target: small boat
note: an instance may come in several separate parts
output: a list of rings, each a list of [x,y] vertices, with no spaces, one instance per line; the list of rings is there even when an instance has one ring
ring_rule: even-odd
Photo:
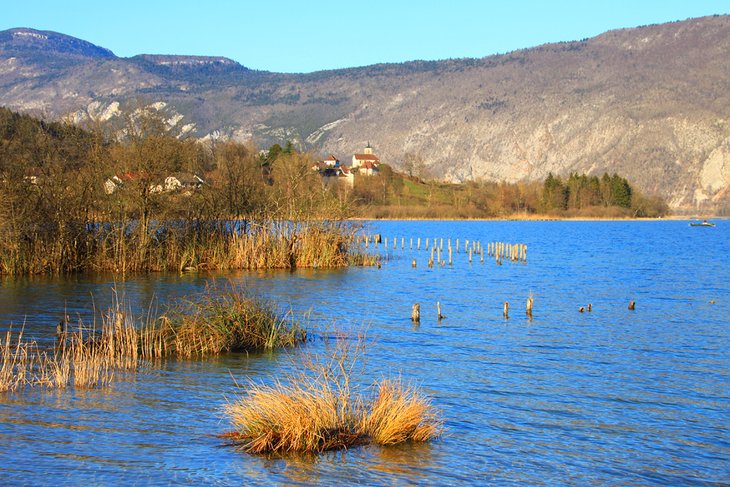
[[[701,221],[703,222],[690,222],[689,225],[695,227],[713,227],[716,225],[715,224],[706,220]]]

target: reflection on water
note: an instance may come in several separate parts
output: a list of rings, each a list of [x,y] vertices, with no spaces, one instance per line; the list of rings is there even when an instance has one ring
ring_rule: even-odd
[[[347,337],[367,328],[365,372],[359,378],[362,388],[384,376],[399,376],[420,386],[443,414],[447,435],[431,444],[385,448],[366,446],[317,456],[255,457],[225,446],[214,436],[230,428],[220,410],[247,380],[268,381],[299,365],[298,354],[325,350],[320,338],[291,353],[224,356],[204,361],[167,361],[120,378],[108,389],[49,391],[37,389],[0,396],[0,481],[4,484],[85,484],[119,483],[229,485],[243,483],[298,485],[327,484],[632,484],[674,485],[728,483],[730,454],[730,277],[728,224],[699,232],[684,222],[381,222],[375,230],[392,239],[405,237],[406,249],[388,249],[382,269],[238,272],[222,274],[153,274],[115,283],[114,276],[3,278],[0,282],[0,328],[25,326],[27,336],[51,341],[57,321],[65,314],[90,323],[92,306],[104,311],[116,294],[123,295],[139,316],[174,299],[199,293],[213,280],[231,282],[272,298],[282,311],[311,312],[311,327],[329,327],[328,334]],[[467,253],[454,253],[454,266],[428,269],[428,252],[409,249],[409,238],[444,238],[527,243],[528,264],[468,262]],[[409,320],[412,303],[421,303],[421,322],[417,327]],[[535,297],[532,320],[523,309],[528,295]],[[502,318],[503,302],[511,302],[509,320]],[[440,301],[445,320],[437,321],[435,303]],[[630,299],[638,302],[635,312],[626,309]],[[577,312],[591,302],[593,312]]]

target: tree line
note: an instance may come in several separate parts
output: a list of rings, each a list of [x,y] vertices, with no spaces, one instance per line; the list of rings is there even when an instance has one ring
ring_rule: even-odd
[[[283,238],[282,251],[299,249],[301,227],[295,230],[271,223],[278,221],[340,220],[346,216],[346,206],[338,195],[325,189],[312,169],[311,157],[288,148],[261,154],[253,145],[227,141],[205,145],[193,139],[180,139],[167,135],[164,121],[153,113],[138,113],[128,116],[122,134],[106,134],[101,126],[86,130],[65,122],[45,122],[0,107],[0,273],[70,272],[84,270],[160,270],[190,262],[200,264],[202,251],[211,246],[224,247],[215,265],[224,266],[222,255],[231,251],[231,238],[246,234],[278,234],[267,245],[276,246]],[[166,177],[181,172],[201,175],[205,183],[195,191],[162,191]],[[117,183],[111,192],[106,184],[114,178]],[[244,222],[233,226],[232,221]]]
[[[624,218],[629,217],[659,217],[668,214],[669,209],[665,201],[658,197],[644,195],[618,174],[598,176],[572,173],[565,179],[551,173],[542,181],[524,181],[515,183],[488,181],[472,181],[456,184],[442,182],[423,176],[425,167],[422,161],[407,157],[404,164],[405,174],[396,172],[386,164],[381,164],[379,177],[357,179],[352,193],[353,209],[361,217],[422,218],[493,218],[542,216],[559,218],[568,217]]]
[[[296,150],[291,143],[259,151],[253,144],[230,141],[203,143],[194,139],[179,139],[166,133],[165,121],[154,113],[139,110],[126,116],[124,130],[107,134],[102,126],[82,128],[65,122],[47,122],[0,108],[0,273],[72,272],[82,270],[158,270],[191,264],[223,267],[232,250],[231,239],[277,232],[279,240],[268,242],[270,252],[287,254],[275,265],[321,265],[316,258],[298,260],[289,254],[302,246],[302,239],[287,226],[276,222],[341,221],[349,217],[506,217],[516,214],[541,214],[573,216],[577,212],[591,212],[598,216],[656,216],[667,212],[665,203],[641,195],[618,175],[599,177],[574,174],[565,179],[550,174],[543,183],[470,182],[454,185],[414,176],[424,170],[423,160],[411,157],[404,166],[410,174],[399,173],[383,163],[377,176],[357,176],[353,189],[345,185],[325,185],[314,168],[316,157]],[[177,173],[199,174],[205,183],[193,191],[163,190],[165,178]],[[252,243],[249,252],[259,252]]]

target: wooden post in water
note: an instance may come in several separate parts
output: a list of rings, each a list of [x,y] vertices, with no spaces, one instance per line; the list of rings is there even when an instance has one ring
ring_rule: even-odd
[[[413,250],[413,239],[411,236],[410,241],[410,250]]]
[[[421,239],[422,238],[418,237],[417,242],[417,250],[420,251],[421,243]]]
[[[412,313],[411,317],[412,321],[417,323],[420,322],[420,304],[417,303],[412,305]]]
[[[628,306],[628,309],[631,310],[635,310],[635,301],[631,300]]]
[[[509,304],[506,300],[503,307],[503,315],[505,319],[509,319]]]
[[[592,311],[592,305],[590,302],[587,306],[587,311],[590,312]]]
[[[533,299],[530,295],[530,297],[528,297],[526,304],[526,312],[527,316],[531,318],[532,317],[533,303]]]
[[[401,250],[404,250],[405,246],[405,238],[403,237],[401,237]]]
[[[484,263],[484,248],[480,246],[481,253],[480,254],[480,262],[483,263]]]
[[[440,302],[437,302],[437,317],[438,321],[440,321],[446,317],[443,314],[442,316]]]
[[[468,253],[469,259],[469,263],[472,263],[472,250],[473,249],[469,248]]]
[[[449,266],[451,266],[453,265],[452,256],[452,249],[450,245],[448,249],[449,259]]]
[[[413,259],[412,260],[412,268],[416,268],[417,267],[417,263],[415,258]]]
[[[441,251],[443,248],[444,241],[443,237],[441,237],[440,241],[440,245],[439,247]]]
[[[455,248],[457,255],[459,252],[459,239],[456,239],[455,244]]]

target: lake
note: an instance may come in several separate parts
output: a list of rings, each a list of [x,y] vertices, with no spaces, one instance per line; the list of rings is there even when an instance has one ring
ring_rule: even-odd
[[[478,221],[372,222],[369,230],[389,239],[381,268],[255,272],[156,274],[114,282],[114,276],[2,278],[0,290],[0,329],[25,327],[25,334],[48,344],[62,315],[88,320],[91,307],[106,308],[115,289],[140,313],[178,298],[198,294],[213,280],[240,285],[275,301],[282,310],[306,315],[316,338],[297,351],[258,355],[232,354],[205,360],[167,362],[119,379],[106,389],[28,390],[0,395],[0,485],[42,485],[241,485],[348,485],[728,485],[730,475],[730,222],[721,219],[714,228],[693,228],[685,221],[570,221],[566,222]],[[324,352],[323,330],[348,337],[366,331],[364,365],[358,381],[365,387],[381,377],[401,377],[427,393],[445,421],[445,435],[432,443],[385,448],[368,446],[311,457],[272,458],[248,455],[225,445],[215,435],[231,429],[221,409],[248,379],[263,383],[299,366],[301,354]],[[527,263],[468,260],[463,241],[526,243]],[[453,266],[428,268],[425,238],[460,239],[460,253],[453,253]],[[411,305],[421,303],[421,324],[411,323]],[[528,319],[524,310],[528,295],[534,298],[533,318]],[[440,302],[445,320],[436,319],[436,302]],[[504,301],[511,303],[508,320],[502,314]],[[578,312],[590,303],[593,311]]]

